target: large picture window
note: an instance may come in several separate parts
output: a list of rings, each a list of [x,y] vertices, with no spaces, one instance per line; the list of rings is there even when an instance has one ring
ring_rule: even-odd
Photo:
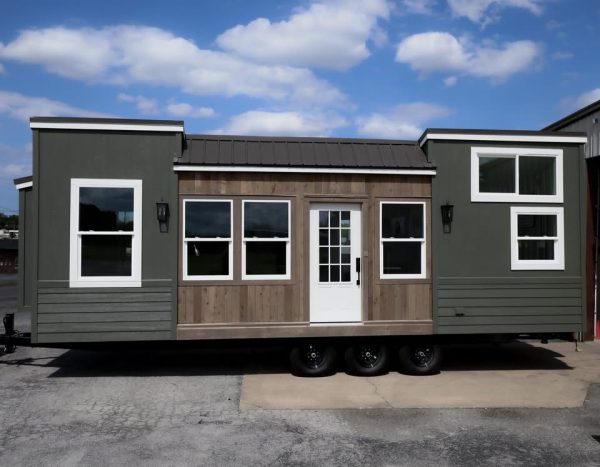
[[[563,175],[562,150],[522,148],[481,148],[473,147],[471,154],[471,201],[492,202],[563,202]]]
[[[425,203],[405,202],[381,202],[380,207],[380,278],[397,279],[426,278],[426,248]]]
[[[291,228],[290,215],[290,201],[243,200],[242,219],[243,226],[242,237],[242,279],[290,279],[290,232]]]
[[[564,270],[564,229],[563,208],[555,207],[511,207],[511,269],[516,270]]]
[[[93,179],[71,179],[71,212],[70,287],[141,287],[141,214],[142,180]]]
[[[205,200],[188,199],[183,202],[184,207],[183,270],[183,279],[188,280],[211,280],[232,279],[233,275],[232,206],[232,201],[219,199]]]

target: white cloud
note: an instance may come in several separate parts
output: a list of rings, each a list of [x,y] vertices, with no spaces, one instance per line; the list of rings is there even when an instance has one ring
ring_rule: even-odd
[[[465,17],[474,22],[484,25],[491,23],[498,20],[500,10],[507,8],[517,8],[526,10],[537,16],[541,15],[543,11],[543,0],[448,0],[448,5],[453,15],[459,17]]]
[[[200,118],[208,118],[216,116],[216,113],[214,109],[209,107],[195,107],[188,103],[184,103],[170,102],[166,107],[166,111],[171,115],[179,117]]]
[[[458,81],[458,78],[455,76],[450,76],[444,79],[444,84],[448,87],[452,87],[456,85]]]
[[[334,115],[312,114],[295,111],[273,111],[251,110],[232,117],[226,127],[214,131],[211,133],[224,134],[259,135],[304,136],[327,136],[335,129],[343,126],[347,123],[344,118]]]
[[[433,9],[437,2],[437,0],[401,0],[400,2],[401,12],[413,14],[433,14]]]
[[[5,114],[12,118],[27,122],[31,116],[66,116],[89,117],[108,117],[111,115],[79,108],[58,101],[40,97],[30,97],[17,93],[4,91],[0,91],[0,114]]]
[[[294,13],[289,19],[277,22],[272,22],[265,18],[259,18],[245,25],[238,25],[222,33],[216,41],[221,48],[235,53],[242,57],[261,63],[316,67],[339,70],[345,70],[361,62],[370,55],[367,45],[368,40],[373,39],[377,42],[381,42],[381,31],[378,26],[378,20],[389,18],[390,6],[386,0],[328,0],[313,3],[309,6]]]
[[[497,80],[504,80],[514,74],[530,70],[533,66],[535,61],[541,54],[541,46],[531,41],[520,41],[510,42],[499,46],[474,44],[466,39],[460,39],[447,32],[426,32],[410,36],[401,41],[397,48],[396,57],[397,62],[407,64],[414,70],[424,75],[437,72],[475,76]]]
[[[583,93],[577,96],[572,97],[568,97],[561,100],[561,107],[566,111],[574,111],[600,100],[600,88],[596,88],[589,91]]]
[[[5,73],[5,69],[3,65],[1,63],[0,66],[0,74],[4,74]]]
[[[120,93],[116,99],[120,102],[134,103],[136,107],[140,113],[147,115],[155,114],[158,113],[158,105],[156,100],[139,95],[135,96],[123,93]]]
[[[43,66],[48,71],[70,79],[113,84],[130,84],[135,83],[176,87],[187,93],[203,95],[213,94],[228,96],[241,95],[255,97],[325,103],[344,100],[341,93],[329,83],[317,78],[309,69],[287,66],[258,65],[223,52],[198,48],[192,41],[176,36],[165,30],[150,27],[122,25],[97,29],[88,28],[70,29],[63,27],[25,30],[15,40],[5,45],[0,45],[0,58]]]
[[[436,104],[421,102],[415,102],[416,103],[401,104],[384,113],[374,113],[366,117],[359,117],[356,122],[359,134],[370,137],[374,137],[396,139],[416,139],[422,134],[423,130],[422,125],[430,121],[448,116],[452,111],[446,107]]]
[[[552,58],[555,60],[566,60],[570,59],[574,57],[574,54],[570,52],[562,52],[558,51],[552,54]]]
[[[0,144],[0,180],[9,180],[31,174],[32,147],[31,143],[15,146]]]

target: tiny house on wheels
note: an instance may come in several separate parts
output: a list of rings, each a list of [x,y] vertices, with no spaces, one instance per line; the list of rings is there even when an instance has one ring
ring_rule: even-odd
[[[389,362],[393,348],[405,370],[422,375],[439,369],[440,343],[472,337],[570,336],[586,329],[586,183],[583,153],[585,135],[578,133],[430,129],[417,141],[186,135],[182,121],[61,118],[34,117],[30,123],[33,134],[33,176],[15,180],[20,194],[20,226],[19,309],[31,311],[31,345],[67,346],[82,343],[183,340],[282,339],[289,341],[291,362],[296,371],[312,375],[328,373],[341,349],[350,372],[366,375],[381,372]]]

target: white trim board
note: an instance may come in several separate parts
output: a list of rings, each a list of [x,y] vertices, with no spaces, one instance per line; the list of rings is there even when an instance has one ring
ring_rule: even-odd
[[[371,169],[365,168],[361,169],[339,168],[323,168],[317,167],[313,168],[297,167],[249,166],[221,166],[199,165],[175,165],[173,169],[176,172],[262,172],[285,173],[325,173],[348,174],[382,174],[405,175],[425,175],[432,176],[436,175],[436,170],[432,169]]]
[[[30,122],[30,129],[55,129],[78,130],[118,131],[132,131],[155,132],[184,132],[184,127],[177,125],[143,124],[100,123],[80,123],[74,122],[70,123],[46,122]]]
[[[30,181],[29,182],[25,182],[18,184],[14,185],[17,190],[20,190],[32,187],[34,182]]]
[[[463,134],[453,133],[434,133],[432,134],[426,133],[420,141],[419,139],[419,145],[422,146],[429,140],[452,140],[475,141],[506,142],[522,142],[545,143],[587,143],[587,137],[583,136],[560,136],[558,133],[556,136],[544,135],[531,135],[509,134],[471,134],[467,133]]]

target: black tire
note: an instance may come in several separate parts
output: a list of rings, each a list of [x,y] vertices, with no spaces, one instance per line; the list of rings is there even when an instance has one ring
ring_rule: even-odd
[[[309,376],[313,377],[320,376],[325,376],[334,372],[335,368],[337,353],[336,349],[330,345],[322,344],[318,342],[310,342],[293,347],[290,353],[290,361],[294,374],[301,376]]]
[[[380,342],[372,340],[354,343],[346,349],[345,356],[346,368],[349,373],[360,376],[374,376],[384,373],[387,369],[389,358],[389,350],[387,346]]]
[[[442,361],[442,352],[441,347],[437,344],[426,342],[414,343],[404,345],[399,349],[398,356],[402,372],[413,375],[428,375],[437,374],[440,372]]]

